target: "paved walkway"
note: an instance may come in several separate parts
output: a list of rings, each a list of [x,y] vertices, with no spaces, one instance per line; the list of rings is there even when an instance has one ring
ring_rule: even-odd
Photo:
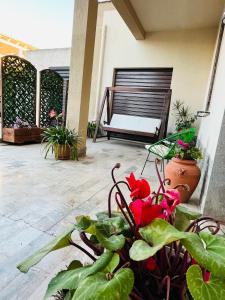
[[[80,252],[70,247],[53,253],[48,256],[40,263],[34,267],[26,274],[22,274],[16,269],[16,265],[59,233],[63,232],[68,225],[73,222],[76,215],[83,214],[93,214],[97,211],[106,209],[108,192],[112,183],[110,172],[115,163],[120,162],[122,167],[117,171],[118,178],[122,179],[133,170],[138,176],[145,159],[146,153],[142,145],[130,144],[125,142],[100,140],[95,144],[88,142],[88,154],[86,158],[77,162],[71,161],[55,161],[52,155],[46,161],[42,155],[40,145],[15,146],[0,144],[0,299],[9,300],[19,299],[24,300],[28,299],[37,300],[42,299],[49,279],[72,260],[81,256]],[[144,175],[153,183],[153,188],[156,184],[156,175],[153,164],[148,164]],[[87,259],[82,256],[83,261]]]

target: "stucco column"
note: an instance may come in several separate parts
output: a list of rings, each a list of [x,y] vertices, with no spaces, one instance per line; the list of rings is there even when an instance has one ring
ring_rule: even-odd
[[[89,104],[93,58],[95,37],[97,14],[97,0],[76,0],[75,3],[74,13],[73,30],[72,42],[71,57],[70,70],[69,89],[67,111],[67,126],[72,129],[75,128],[82,138],[82,140],[79,151],[80,155],[85,155],[86,151],[86,144]]]

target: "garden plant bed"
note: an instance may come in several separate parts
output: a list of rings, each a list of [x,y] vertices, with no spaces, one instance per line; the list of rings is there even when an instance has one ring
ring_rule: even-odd
[[[42,129],[40,128],[3,128],[3,136],[2,140],[5,142],[17,144],[23,144],[29,142],[41,142],[41,137]]]

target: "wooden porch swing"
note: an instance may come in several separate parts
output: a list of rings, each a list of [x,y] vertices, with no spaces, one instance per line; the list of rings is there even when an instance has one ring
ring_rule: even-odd
[[[121,86],[106,87],[96,124],[96,128],[93,140],[96,143],[97,134],[102,120],[102,116],[106,105],[106,121],[103,122],[103,130],[107,132],[108,139],[112,137],[144,142],[154,142],[162,138],[166,135],[171,96],[171,89],[169,88],[167,83],[157,84],[157,80],[152,85],[151,75],[148,72],[147,84],[146,88],[146,81],[144,87],[140,87],[140,79],[133,79],[134,76],[129,69],[129,75],[131,72],[132,76],[128,81],[128,86]],[[156,69],[153,69],[155,78]],[[116,81],[116,75],[114,75],[114,81]],[[146,74],[146,70],[144,69],[143,73]]]
[[[100,124],[105,105],[106,105],[107,119],[102,129],[107,132],[108,140],[111,136],[115,137],[146,142],[160,139],[166,136],[168,117],[171,95],[171,89],[143,88],[118,87],[106,87],[101,108],[97,121],[95,134],[93,140],[95,142]],[[129,106],[128,101],[125,101],[115,105],[117,94],[125,96],[129,93],[129,99],[134,97],[140,100],[133,106]],[[134,106],[136,110],[132,110]],[[110,92],[111,94],[111,101],[110,98]]]

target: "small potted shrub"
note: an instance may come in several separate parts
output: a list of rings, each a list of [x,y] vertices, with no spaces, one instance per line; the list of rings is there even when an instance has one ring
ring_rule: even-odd
[[[96,121],[90,121],[92,122],[88,122],[87,131],[87,136],[90,138],[94,138],[94,136],[96,129],[96,125],[97,127]],[[101,137],[102,135],[102,128],[101,123],[98,128],[97,135],[97,137]]]
[[[71,225],[67,231],[54,239],[19,265],[18,270],[26,272],[50,252],[66,247],[77,248],[86,255],[91,262],[83,264],[78,260],[73,260],[65,269],[60,271],[49,283],[44,299],[50,299],[53,295],[55,299],[78,300],[99,300],[103,299],[118,300],[218,300],[225,299],[225,241],[224,236],[220,235],[220,223],[210,217],[203,217],[198,213],[189,210],[180,204],[179,190],[173,189],[165,190],[164,183],[160,177],[160,186],[157,192],[152,193],[149,183],[144,179],[137,180],[132,172],[126,182],[121,180],[117,182],[114,176],[114,170],[119,167],[118,163],[112,171],[113,184],[108,197],[108,211],[97,213],[96,218],[83,215],[76,218],[76,223]],[[128,203],[121,191],[121,185],[130,190],[130,200]],[[77,237],[72,236],[74,231],[78,231],[83,245],[77,242]],[[113,200],[118,205],[118,211],[112,211]]]
[[[202,154],[199,148],[195,147],[195,137],[190,143],[186,143],[186,142],[182,140],[178,140],[176,145],[173,151],[173,157],[171,161],[166,165],[165,172],[165,177],[170,179],[170,186],[176,186],[182,183],[182,185],[186,184],[188,188],[181,190],[181,202],[187,202],[190,198],[197,186],[201,175],[201,171],[197,165],[197,160],[202,158]]]
[[[87,136],[90,138],[93,138],[94,136],[94,135],[96,128],[96,121],[90,121],[92,122],[88,122],[87,132]]]
[[[197,116],[190,112],[190,110],[188,106],[185,106],[183,102],[178,100],[173,104],[173,110],[175,114],[176,120],[175,125],[176,131],[180,131],[186,129],[191,128],[195,122],[197,118]]]
[[[50,150],[54,152],[56,160],[67,160],[71,159],[73,160],[78,159],[78,147],[80,140],[78,133],[73,130],[66,128],[63,124],[63,113],[57,114],[53,108],[49,113],[49,117],[55,122],[52,122],[52,126],[44,130],[42,136],[43,136],[42,143],[48,143],[44,147],[45,157],[46,159]]]
[[[65,160],[74,159],[72,160],[78,159],[78,144],[80,139],[78,134],[73,130],[71,130],[65,127],[55,126],[57,127],[51,127],[44,130],[42,136],[43,136],[42,143],[46,142],[47,143],[44,147],[45,157],[46,158],[50,150],[55,153],[55,159],[58,160]]]

